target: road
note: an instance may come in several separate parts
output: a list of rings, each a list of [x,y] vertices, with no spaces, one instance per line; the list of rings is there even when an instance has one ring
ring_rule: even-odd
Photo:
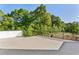
[[[2,49],[0,49],[0,54],[3,55],[19,55],[17,54],[22,55],[79,55],[79,42],[78,41],[76,42],[65,42],[62,46],[58,51],[51,50],[47,51],[49,50],[18,50],[14,49],[16,50],[12,49],[14,50],[10,49],[12,50],[8,49],[10,50],[6,49],[8,50]]]

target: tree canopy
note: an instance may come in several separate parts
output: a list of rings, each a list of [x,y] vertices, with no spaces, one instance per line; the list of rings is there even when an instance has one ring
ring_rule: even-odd
[[[26,36],[41,35],[49,35],[51,33],[63,32],[67,32],[79,34],[79,23],[77,22],[70,23],[66,23],[63,21],[62,20],[59,16],[55,16],[55,15],[50,13],[46,10],[46,6],[42,4],[35,9],[36,10],[30,11],[22,8],[18,9],[14,9],[13,11],[10,12],[12,13],[5,14],[1,9],[0,12],[0,29],[1,31],[10,30],[22,30],[25,37]]]

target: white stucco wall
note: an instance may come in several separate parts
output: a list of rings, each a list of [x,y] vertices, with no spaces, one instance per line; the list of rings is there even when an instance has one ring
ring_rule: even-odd
[[[15,37],[20,36],[22,36],[22,31],[0,31],[0,39],[7,38]]]

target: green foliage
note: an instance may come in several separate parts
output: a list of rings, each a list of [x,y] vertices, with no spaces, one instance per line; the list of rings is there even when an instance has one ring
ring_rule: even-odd
[[[59,28],[57,26],[53,25],[52,29],[52,33],[55,33],[60,32]]]
[[[51,17],[52,19],[52,26],[56,26],[59,30],[60,32],[63,31],[64,31],[65,25],[66,24],[62,21],[61,21],[60,17],[52,15]]]
[[[47,35],[49,33],[49,29],[50,29],[52,24],[51,19],[51,15],[46,11],[46,7],[44,5],[40,5],[36,10],[32,12],[33,16],[32,20],[33,18],[33,22],[34,26],[32,27],[36,30],[33,32],[36,32],[40,35]]]
[[[20,8],[21,9],[16,9],[10,12],[12,13],[8,14],[4,14],[4,13],[1,9],[0,12],[0,31],[9,30],[22,30],[23,31],[23,35],[26,36],[41,35],[46,35],[47,36],[51,34],[51,35],[59,32],[65,32],[63,31],[68,32],[79,34],[79,23],[74,22],[72,23],[64,23],[59,16],[51,15],[48,11],[47,13],[46,6],[42,4],[41,5],[37,7],[34,11],[30,11],[30,13],[28,10]]]
[[[71,32],[74,33],[79,34],[79,24],[75,22],[73,22],[71,26]]]
[[[65,31],[68,32],[75,34],[79,34],[79,23],[75,22],[71,23],[66,24],[66,26]]]
[[[3,19],[4,20],[0,21],[1,25],[1,28],[0,29],[7,30],[13,30],[13,24],[14,26],[13,18],[8,16],[9,15],[5,15],[4,14]]]

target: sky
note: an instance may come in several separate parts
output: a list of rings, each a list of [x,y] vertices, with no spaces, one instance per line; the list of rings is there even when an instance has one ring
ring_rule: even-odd
[[[64,22],[68,23],[69,22],[73,22],[74,21],[79,22],[79,4],[45,4],[46,6],[47,11],[56,16],[59,16]],[[8,13],[10,13],[12,10],[21,8],[26,9],[31,11],[36,9],[39,5],[40,4],[0,4],[0,10],[3,10],[3,12]]]

